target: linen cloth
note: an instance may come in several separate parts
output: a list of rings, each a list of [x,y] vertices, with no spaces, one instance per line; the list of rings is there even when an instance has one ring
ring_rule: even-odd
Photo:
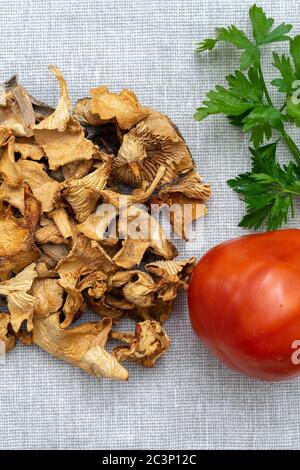
[[[213,187],[208,216],[197,225],[196,239],[186,245],[179,243],[181,256],[194,254],[198,257],[215,244],[245,232],[236,228],[245,207],[226,184],[227,179],[249,168],[248,138],[229,125],[224,118],[211,118],[199,125],[191,117],[207,91],[216,84],[224,82],[224,76],[237,67],[239,54],[231,47],[220,45],[215,52],[200,57],[193,53],[198,40],[215,35],[215,26],[234,24],[249,31],[248,8],[253,1],[213,0],[33,0],[0,0],[1,76],[2,81],[18,71],[22,82],[35,96],[55,106],[58,95],[57,83],[47,69],[47,64],[54,63],[61,68],[66,78],[73,101],[88,94],[90,87],[105,84],[115,91],[126,87],[134,90],[143,104],[153,107],[168,114],[178,126],[190,147],[200,172]],[[0,449],[146,449],[298,449],[300,444],[300,422],[299,379],[283,383],[260,383],[240,376],[226,369],[202,346],[193,333],[189,322],[185,295],[181,294],[177,302],[174,314],[165,326],[173,342],[171,349],[151,371],[129,363],[130,377],[128,384],[92,378],[72,366],[59,361],[36,347],[17,347],[7,356],[5,365],[1,367],[0,394]],[[300,31],[299,2],[295,0],[262,1],[258,2],[274,19],[294,24],[294,31]],[[267,45],[264,59],[267,76],[271,73],[271,56]],[[284,146],[279,149],[283,160],[289,157]],[[298,226],[299,212],[293,224]],[[279,50],[287,48],[278,45]]]

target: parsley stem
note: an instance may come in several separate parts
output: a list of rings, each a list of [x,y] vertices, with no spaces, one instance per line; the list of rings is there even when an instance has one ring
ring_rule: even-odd
[[[270,96],[265,82],[264,77],[261,66],[261,65],[259,62],[258,69],[260,77],[263,87],[266,98],[269,105],[273,107],[273,104]]]
[[[286,132],[283,128],[282,130],[279,131],[282,137],[286,143],[294,158],[298,165],[299,167],[300,165],[300,151],[299,149],[293,140]],[[266,97],[267,101],[270,106],[274,107],[265,82],[263,73],[260,62],[258,66],[258,71],[260,76],[263,87],[264,93]],[[285,108],[285,104],[280,108],[280,112],[281,111]]]
[[[299,167],[300,165],[300,151],[299,149],[293,140],[286,132],[283,128],[282,130],[279,131],[282,137],[286,143],[296,161],[298,165]]]
[[[281,112],[285,109],[286,105],[286,102],[281,106],[280,111]]]

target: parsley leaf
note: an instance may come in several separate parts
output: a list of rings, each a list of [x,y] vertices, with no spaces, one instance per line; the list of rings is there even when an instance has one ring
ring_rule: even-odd
[[[292,161],[286,166],[281,166],[275,159],[277,142],[265,146],[258,149],[250,149],[252,156],[252,171],[240,175],[236,178],[228,181],[229,186],[236,192],[237,192],[246,203],[247,213],[242,220],[239,225],[246,228],[258,228],[265,222],[269,231],[276,229],[286,222],[290,211],[293,215],[294,205],[293,200],[295,196],[300,195],[300,188],[299,173]]]
[[[246,70],[253,64],[258,65],[260,58],[260,53],[259,48],[248,39],[245,33],[237,28],[233,24],[227,28],[222,27],[218,29],[217,35],[215,39],[206,39],[199,43],[196,51],[201,53],[207,50],[211,50],[215,47],[217,43],[222,41],[233,45],[239,49],[244,51],[241,56],[240,61],[240,65],[242,70]]]
[[[281,112],[272,106],[261,104],[253,109],[244,119],[244,125],[243,129],[245,133],[246,132],[251,131],[251,140],[256,149],[261,145],[265,138],[268,140],[272,137],[272,129],[276,129],[279,131],[283,130],[282,117]]]
[[[249,15],[252,23],[253,35],[256,41],[257,45],[267,44],[275,42],[288,40],[290,39],[287,35],[290,31],[292,29],[292,25],[287,24],[283,23],[276,27],[275,29],[271,30],[271,29],[275,21],[271,18],[267,18],[262,8],[255,5],[255,4],[250,8]]]
[[[280,57],[277,52],[273,52],[273,65],[280,71],[282,78],[273,80],[271,83],[278,88],[278,92],[289,93],[292,91],[292,87],[295,80],[296,80],[296,76],[293,69],[290,58],[284,54]]]
[[[266,222],[268,229],[275,229],[286,223],[289,212],[293,213],[294,198],[300,196],[300,149],[286,131],[285,123],[288,119],[300,127],[300,34],[291,39],[288,34],[292,28],[290,24],[282,23],[274,27],[274,20],[267,17],[262,8],[253,5],[249,11],[254,40],[250,39],[243,31],[232,25],[227,28],[218,28],[216,39],[207,39],[201,42],[198,48],[200,52],[211,50],[221,41],[231,44],[243,51],[240,60],[240,69],[225,77],[229,87],[218,86],[207,94],[207,98],[195,114],[195,119],[200,121],[212,114],[224,114],[232,124],[251,134],[250,139],[254,147],[251,151],[252,155],[252,170],[227,182],[245,201],[247,208],[247,213],[239,225],[249,228],[257,228]],[[265,81],[261,60],[261,47],[267,44],[288,40],[290,44],[289,55],[273,52],[273,65],[279,72],[280,76],[271,82],[280,92],[285,94],[285,100],[279,110],[274,106]],[[279,139],[285,142],[296,163],[291,162],[286,165],[280,165],[276,160],[276,143],[264,146],[263,142],[271,139],[275,129],[279,135]]]
[[[294,95],[286,99],[286,111],[288,115],[295,123],[297,127],[300,127],[300,104],[298,101],[300,100],[299,96],[297,99]]]
[[[202,103],[206,106],[198,108],[194,116],[196,120],[200,121],[212,114],[218,114],[222,113],[229,116],[238,116],[254,108],[261,103],[263,93],[263,89],[261,81],[256,70],[251,68],[248,73],[248,78],[244,73],[237,71],[233,74],[226,77],[226,79],[229,85],[229,90],[217,85],[215,90],[211,91],[207,94],[208,99]]]
[[[300,79],[300,35],[296,35],[290,42],[290,53],[293,59],[295,65],[296,73],[296,78],[299,79]]]

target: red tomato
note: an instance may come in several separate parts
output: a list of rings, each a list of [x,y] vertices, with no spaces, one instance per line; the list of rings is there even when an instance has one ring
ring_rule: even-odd
[[[300,230],[290,229],[246,236],[226,242],[215,247],[205,254],[194,270],[188,294],[190,316],[193,327],[198,336],[219,359],[229,367],[243,374],[262,380],[283,380],[300,374],[300,310]]]

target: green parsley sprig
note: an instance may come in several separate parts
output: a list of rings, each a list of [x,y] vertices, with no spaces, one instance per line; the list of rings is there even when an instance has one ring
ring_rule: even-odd
[[[253,146],[250,150],[252,155],[252,170],[228,181],[229,186],[246,202],[247,212],[239,226],[258,229],[265,222],[269,230],[278,228],[287,222],[289,213],[294,217],[294,198],[300,196],[300,150],[286,130],[286,122],[293,122],[300,128],[300,35],[291,38],[288,34],[293,26],[285,23],[274,26],[274,20],[267,17],[262,8],[254,5],[249,9],[253,38],[248,38],[244,32],[233,25],[226,28],[219,28],[215,39],[206,39],[198,45],[197,52],[201,52],[213,50],[219,42],[229,43],[242,51],[240,59],[240,69],[226,77],[228,87],[218,86],[207,94],[207,98],[196,112],[194,117],[199,122],[213,114],[224,114],[233,125],[241,127],[244,133],[250,133],[250,140]],[[289,41],[289,55],[273,53],[273,64],[279,74],[279,78],[274,79],[271,84],[284,94],[284,101],[280,109],[275,108],[269,93],[262,69],[261,56],[261,48],[265,45],[281,41]],[[281,165],[275,160],[278,140],[283,140],[287,145],[294,160],[287,165]],[[262,145],[273,137],[274,131],[277,135],[277,141],[267,145]]]

